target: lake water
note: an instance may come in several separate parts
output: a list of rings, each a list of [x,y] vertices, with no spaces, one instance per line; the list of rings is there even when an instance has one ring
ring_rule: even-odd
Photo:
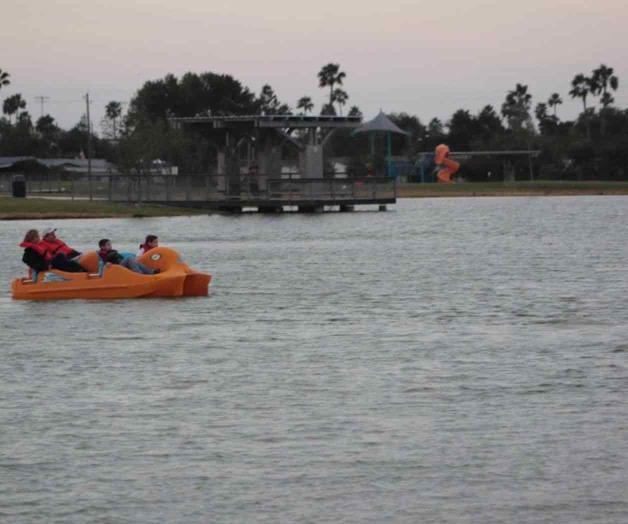
[[[386,213],[262,216],[201,216],[189,218],[56,221],[60,236],[80,250],[92,249],[99,238],[110,237],[118,249],[134,249],[146,233],[158,233],[161,243],[177,249],[192,267],[214,274],[210,298],[118,301],[17,302],[8,296],[10,278],[24,272],[18,242],[29,227],[45,228],[50,222],[0,222],[0,521],[9,523],[296,522],[482,522],[628,522],[628,197],[404,199]]]

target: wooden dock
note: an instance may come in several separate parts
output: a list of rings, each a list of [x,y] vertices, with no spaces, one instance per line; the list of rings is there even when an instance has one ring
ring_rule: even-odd
[[[352,211],[357,206],[376,206],[380,209],[385,209],[387,205],[396,203],[397,187],[394,179],[369,177],[364,179],[342,178],[323,178],[309,179],[285,177],[275,178],[259,175],[253,176],[243,175],[240,184],[226,183],[224,176],[208,175],[163,175],[153,174],[131,175],[112,174],[95,176],[59,174],[27,175],[27,195],[62,195],[66,198],[105,200],[116,202],[170,205],[238,213],[247,210],[253,210],[265,213],[277,213],[288,210],[304,212],[321,212],[327,210]]]

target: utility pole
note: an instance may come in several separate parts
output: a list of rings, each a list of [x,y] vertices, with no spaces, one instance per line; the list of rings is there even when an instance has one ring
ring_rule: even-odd
[[[46,96],[37,96],[34,98],[40,102],[40,117],[43,117],[44,113],[44,103],[47,99],[48,101],[50,97]]]
[[[89,196],[90,202],[92,199],[92,167],[91,163],[92,157],[92,136],[91,129],[90,110],[90,106],[89,93],[85,94],[86,106],[87,127],[88,137],[87,151],[88,155],[88,169],[89,191]]]

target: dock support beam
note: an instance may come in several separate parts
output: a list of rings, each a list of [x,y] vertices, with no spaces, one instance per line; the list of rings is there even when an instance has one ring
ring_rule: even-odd
[[[258,206],[258,212],[262,214],[279,214],[283,212],[283,206],[271,205],[262,205]]]
[[[301,213],[323,213],[324,209],[324,206],[320,205],[299,205],[298,208],[298,212]]]
[[[342,212],[350,212],[354,211],[354,205],[350,204],[341,204],[339,208],[339,211]]]
[[[383,212],[387,211],[387,206],[385,205],[379,205],[379,207],[378,211]]]
[[[242,207],[239,205],[224,205],[217,208],[222,212],[236,214],[241,214],[242,212]]]

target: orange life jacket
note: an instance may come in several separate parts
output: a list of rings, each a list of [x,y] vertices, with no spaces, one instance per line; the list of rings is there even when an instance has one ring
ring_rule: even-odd
[[[45,248],[47,252],[47,257],[52,258],[59,253],[63,253],[64,255],[69,256],[74,250],[71,248],[60,239],[56,239],[53,241],[49,241],[43,240],[40,242]]]

